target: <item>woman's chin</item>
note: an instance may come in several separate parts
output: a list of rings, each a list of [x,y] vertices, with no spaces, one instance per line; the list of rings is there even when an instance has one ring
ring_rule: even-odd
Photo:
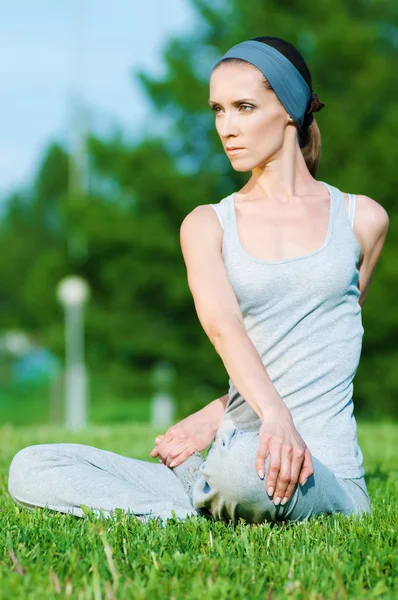
[[[246,161],[240,161],[242,162],[236,161],[231,161],[231,165],[235,171],[240,172],[246,172],[250,171],[254,168],[246,163],[248,162]]]
[[[250,156],[244,156],[248,153],[244,152],[235,154],[236,155],[230,155],[229,158],[231,165],[235,171],[240,172],[244,172],[251,171],[255,165],[251,164]]]

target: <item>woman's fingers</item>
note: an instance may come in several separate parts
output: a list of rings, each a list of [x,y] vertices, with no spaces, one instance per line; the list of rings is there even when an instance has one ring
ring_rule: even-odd
[[[281,463],[281,445],[277,443],[274,443],[270,451],[271,457],[267,477],[266,486],[266,490],[269,496],[272,496],[275,490],[276,484],[277,479],[279,474]]]
[[[303,466],[300,474],[299,481],[300,485],[304,485],[306,481],[310,476],[314,474],[314,470],[313,467],[311,454],[308,448],[309,447],[307,447],[305,452]]]
[[[171,442],[174,436],[174,431],[169,429],[166,433],[164,437],[164,440],[167,442]]]
[[[154,458],[159,455],[158,448],[159,447],[154,447],[156,448],[153,448],[150,454],[150,456]]]
[[[167,454],[164,458],[165,464],[170,467],[171,465],[174,461],[181,453],[187,449],[187,445],[186,441],[182,441],[180,442],[175,442],[172,446],[172,447],[167,449]]]
[[[156,446],[158,454],[164,459],[167,456],[168,450],[170,446],[170,441],[174,438],[170,437],[167,438],[167,433],[166,434],[166,435],[159,436],[157,436],[161,438],[159,442],[158,441]]]
[[[154,458],[157,456],[159,456],[159,445],[162,440],[163,440],[164,436],[165,435],[158,435],[155,439],[156,446],[154,447],[150,453],[150,455],[153,459]]]
[[[288,450],[282,446],[281,451],[281,455],[280,468],[276,483],[273,499],[275,505],[279,505],[285,496],[286,494],[287,487],[290,481],[291,473],[291,462],[292,452]]]
[[[255,463],[255,468],[261,479],[264,479],[265,469],[265,462],[268,455],[268,441],[265,436],[260,437],[259,445]]]
[[[286,503],[292,495],[298,481],[303,485],[308,477],[314,473],[310,451],[294,426],[290,413],[284,414],[282,410],[271,411],[261,425],[259,433],[259,446],[255,466],[256,470],[262,478],[265,467],[265,459],[269,453],[270,457],[265,486],[269,496],[273,498],[275,505]]]
[[[290,499],[297,484],[298,479],[303,462],[303,455],[301,451],[301,453],[295,452],[297,453],[293,453],[293,458],[291,463],[290,478],[290,482],[289,482],[281,502],[284,504]]]
[[[191,447],[192,448],[188,448],[174,459],[168,466],[172,468],[176,467],[181,464],[195,452],[195,449]]]
[[[163,463],[170,467],[171,463],[185,450],[187,449],[187,440],[181,440],[179,441],[173,438],[172,437],[169,443],[165,435],[162,440],[158,443],[155,449],[153,449],[150,455],[151,457],[159,456],[162,460]]]
[[[290,499],[297,484],[303,466],[304,457],[308,455],[307,462],[309,459],[305,473],[309,474],[313,474],[311,456],[307,448],[308,454],[303,455],[301,451],[285,448],[280,443],[274,442],[271,447],[270,452],[270,460],[266,484],[266,490],[268,494],[273,500],[276,505],[281,504],[284,500],[284,504]],[[261,460],[263,465],[263,473],[265,469],[264,450],[267,444],[263,441],[260,446],[256,461],[256,470],[259,471],[260,464],[257,460]]]

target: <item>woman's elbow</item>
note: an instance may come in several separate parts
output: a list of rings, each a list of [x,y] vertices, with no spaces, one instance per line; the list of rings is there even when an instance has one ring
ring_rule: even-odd
[[[220,321],[217,325],[212,331],[210,338],[212,343],[215,348],[217,353],[219,354],[222,347],[226,340],[231,340],[234,335],[241,333],[244,329],[244,324],[238,319],[229,319],[227,320]]]

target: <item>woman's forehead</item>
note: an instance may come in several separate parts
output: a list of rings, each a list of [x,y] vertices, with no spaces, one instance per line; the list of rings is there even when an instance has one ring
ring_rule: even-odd
[[[242,62],[238,63],[234,62],[230,62],[226,63],[222,63],[215,68],[210,77],[210,83],[228,79],[241,79],[241,80],[255,83],[261,81],[262,73],[253,65],[247,62]]]
[[[264,78],[260,71],[256,68],[249,64],[231,64],[221,65],[211,73],[209,89],[210,89],[210,100],[215,102],[224,98],[229,98],[234,99],[244,97],[242,96],[258,97],[261,91],[265,91],[261,85]]]

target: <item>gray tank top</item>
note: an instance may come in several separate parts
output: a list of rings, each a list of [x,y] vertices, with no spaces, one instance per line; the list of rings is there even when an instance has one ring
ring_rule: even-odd
[[[358,288],[360,248],[353,231],[355,196],[350,194],[349,212],[347,216],[343,195],[337,188],[322,181],[330,192],[330,212],[328,229],[323,244],[314,252],[298,257],[271,261],[254,258],[245,252],[240,243],[236,220],[234,193],[211,205],[217,213],[224,230],[222,249],[222,256],[242,313],[246,330],[260,357],[275,387],[291,413],[295,426],[313,455],[330,468],[340,478],[358,478],[364,475],[363,456],[357,440],[357,428],[353,410],[353,381],[359,362],[364,334]],[[229,398],[220,427],[234,427],[242,431],[258,431],[262,421],[229,379]]]

